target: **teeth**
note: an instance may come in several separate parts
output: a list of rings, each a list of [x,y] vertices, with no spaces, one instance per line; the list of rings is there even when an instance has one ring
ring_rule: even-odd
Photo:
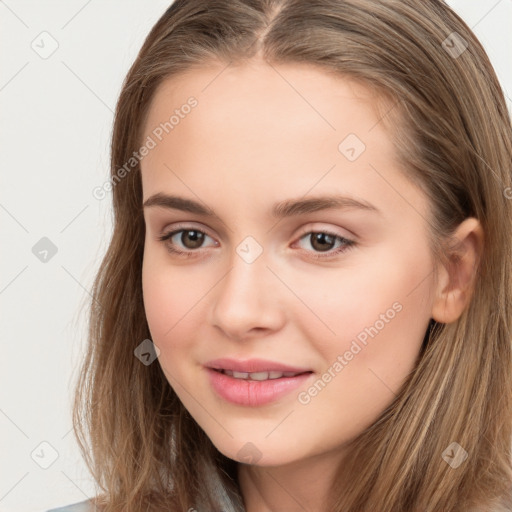
[[[237,372],[233,371],[232,374],[233,377],[243,379],[247,379],[249,374],[247,373],[241,372]]]
[[[260,381],[279,378],[284,377],[292,377],[298,375],[298,373],[292,372],[271,371],[269,372],[255,372],[251,373],[247,372],[239,372],[228,370],[222,370],[223,373],[229,376],[240,379]]]
[[[255,380],[259,381],[268,380],[269,376],[269,372],[253,372],[255,373],[250,373],[245,375],[249,375],[251,380]]]

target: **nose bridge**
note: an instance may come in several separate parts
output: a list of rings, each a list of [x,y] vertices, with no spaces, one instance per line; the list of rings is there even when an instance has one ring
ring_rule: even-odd
[[[270,293],[271,288],[275,292],[275,288],[270,281],[274,276],[267,267],[268,261],[267,255],[262,246],[252,237],[246,237],[233,251],[229,259],[229,268],[224,277],[218,285],[212,310],[212,322],[232,337],[243,337],[251,330],[257,328],[276,328],[279,322],[279,312],[275,295]]]
[[[246,285],[253,288],[252,298],[257,298],[258,292],[256,286],[266,281],[266,275],[270,272],[267,268],[269,254],[264,250],[263,243],[258,241],[253,236],[247,235],[233,249],[232,253],[229,256],[229,268],[231,269],[226,277],[230,283],[226,286],[231,289],[231,291],[237,293],[245,290],[241,289]]]
[[[246,307],[257,308],[261,298],[261,294],[265,287],[268,287],[268,274],[266,254],[262,251],[257,255],[253,246],[248,246],[247,242],[242,242],[233,252],[229,260],[229,270],[221,287],[222,291],[218,300],[223,302],[225,306],[232,307],[238,305],[240,310]]]

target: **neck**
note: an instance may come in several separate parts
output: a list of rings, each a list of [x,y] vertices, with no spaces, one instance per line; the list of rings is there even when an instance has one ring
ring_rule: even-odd
[[[331,484],[335,478],[336,470],[342,457],[338,451],[311,457],[279,466],[260,466],[243,464],[239,463],[237,470],[240,488],[245,504],[246,512],[273,512],[277,511],[296,512],[326,512],[329,501],[329,492]]]

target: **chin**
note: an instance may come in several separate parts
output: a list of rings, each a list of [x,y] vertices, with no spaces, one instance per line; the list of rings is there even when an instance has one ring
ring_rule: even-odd
[[[283,447],[282,443],[277,447],[269,443],[234,440],[230,442],[218,444],[212,441],[217,450],[225,456],[237,462],[254,466],[268,467],[275,466],[279,466],[294,462],[299,455],[296,448],[292,445],[288,447]]]

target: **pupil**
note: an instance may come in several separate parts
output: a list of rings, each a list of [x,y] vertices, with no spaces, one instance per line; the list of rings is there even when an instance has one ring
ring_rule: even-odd
[[[317,233],[312,235],[312,246],[316,249],[321,251],[325,251],[331,249],[334,242],[334,236],[324,233]]]

